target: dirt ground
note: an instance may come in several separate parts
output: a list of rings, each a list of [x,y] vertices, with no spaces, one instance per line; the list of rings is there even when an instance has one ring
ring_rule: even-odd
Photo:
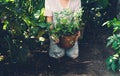
[[[71,59],[67,57],[63,57],[63,58],[57,60],[51,59],[50,59],[48,55],[45,51],[41,53],[39,52],[35,52],[33,55],[33,56],[28,63],[21,65],[23,64],[16,65],[12,65],[8,67],[13,69],[9,69],[9,76],[120,76],[120,74],[118,73],[113,73],[112,71],[108,71],[105,63],[105,59],[110,55],[113,53],[112,49],[108,48],[106,48],[106,40],[107,38],[110,34],[111,33],[106,31],[108,30],[104,28],[99,28],[101,29],[97,29],[85,30],[83,39],[81,40],[79,40],[79,48],[80,52],[79,53],[79,57],[76,59]],[[8,76],[8,74],[5,74],[5,76]]]

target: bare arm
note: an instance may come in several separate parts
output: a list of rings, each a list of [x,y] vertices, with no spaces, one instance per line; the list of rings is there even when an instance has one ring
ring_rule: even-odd
[[[48,23],[52,23],[53,21],[53,17],[51,16],[47,16],[46,20],[47,20]],[[59,43],[59,39],[55,39],[55,41],[52,37],[53,40],[56,44]],[[50,28],[51,31],[53,29],[53,25],[51,25]]]
[[[46,20],[47,20],[48,23],[52,23],[53,21],[53,17],[51,16],[47,16]],[[53,29],[53,25],[51,25],[50,27],[51,31]]]
[[[52,16],[47,16],[47,22],[50,22],[50,24],[53,20]]]

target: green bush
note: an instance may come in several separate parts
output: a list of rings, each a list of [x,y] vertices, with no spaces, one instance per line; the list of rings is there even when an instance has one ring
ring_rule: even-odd
[[[112,20],[108,21],[103,24],[104,25],[108,24],[107,25],[109,28],[111,28],[109,27],[113,28],[113,35],[108,37],[107,47],[110,47],[114,49],[114,53],[116,53],[114,55],[110,56],[106,59],[107,66],[109,70],[111,70],[115,72],[115,71],[119,71],[120,69],[120,20],[119,20],[115,18]]]
[[[0,3],[0,9],[1,7],[0,13],[1,25],[0,32],[2,36],[1,38],[0,36],[0,56],[4,56],[4,59],[9,62],[11,63],[15,63],[21,61],[25,61],[27,59],[30,52],[30,50],[36,49],[37,47],[42,48],[43,43],[44,43],[43,41],[48,40],[44,38],[44,37],[48,38],[44,35],[46,34],[46,29],[48,26],[48,24],[46,24],[44,15],[44,0],[11,0],[1,0]],[[42,37],[42,40],[41,39]]]

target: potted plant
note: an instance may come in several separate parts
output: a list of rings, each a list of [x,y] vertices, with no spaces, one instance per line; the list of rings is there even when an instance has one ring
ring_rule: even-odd
[[[77,34],[77,33],[80,29],[82,18],[81,20],[82,14],[82,8],[78,8],[80,9],[78,10],[74,12],[73,13],[70,9],[66,8],[68,9],[64,9],[63,11],[59,12],[55,12],[55,18],[56,20],[53,25],[54,26],[52,30],[50,30],[50,35],[53,40],[57,39],[58,37],[60,41],[59,40],[58,46],[60,46],[62,48],[66,49],[71,48],[74,44],[76,40],[75,41]]]

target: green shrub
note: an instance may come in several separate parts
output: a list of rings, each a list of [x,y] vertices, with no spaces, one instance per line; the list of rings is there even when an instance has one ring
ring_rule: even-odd
[[[114,49],[114,52],[115,54],[107,58],[106,62],[107,64],[108,69],[114,71],[115,72],[116,71],[120,71],[120,20],[119,20],[115,18],[112,20],[108,21],[103,24],[104,25],[108,24],[107,25],[109,28],[111,28],[109,27],[113,28],[113,35],[108,37],[107,47],[110,47]]]
[[[36,49],[37,47],[42,48],[42,46],[45,40],[48,40],[44,38],[46,33],[46,29],[48,26],[45,21],[44,12],[44,0],[1,0],[0,3],[0,9],[1,7],[0,14],[1,23],[3,23],[0,26],[2,26],[0,30],[2,37],[0,37],[0,56],[4,56],[5,57],[4,59],[9,62],[12,63],[18,62],[21,61],[25,61],[27,59],[30,52],[30,50]],[[43,38],[42,40],[40,39]]]

